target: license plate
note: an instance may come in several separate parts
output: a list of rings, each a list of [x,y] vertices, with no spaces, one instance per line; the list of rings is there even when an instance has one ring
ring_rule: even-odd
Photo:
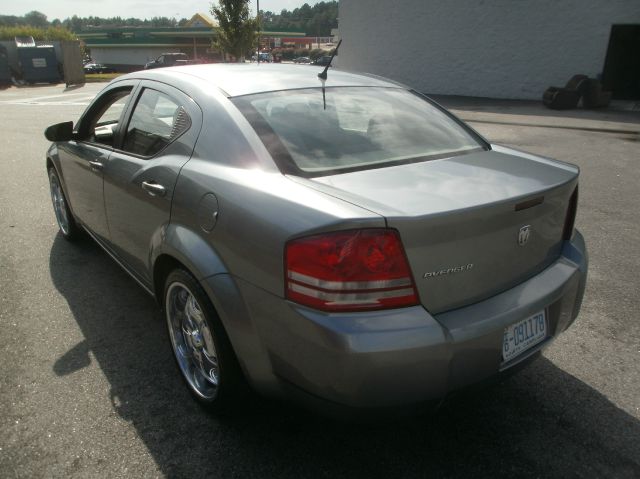
[[[545,312],[544,310],[523,320],[511,325],[504,330],[503,343],[503,360],[507,362],[545,339],[547,335],[547,325]]]

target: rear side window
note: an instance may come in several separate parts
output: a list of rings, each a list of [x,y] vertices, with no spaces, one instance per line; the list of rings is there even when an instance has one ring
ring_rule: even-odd
[[[122,149],[133,154],[148,157],[153,156],[162,150],[174,140],[188,129],[190,125],[190,120],[184,108],[176,101],[159,91],[147,88],[141,94],[133,112],[124,139]]]
[[[419,96],[403,89],[393,88],[336,87],[326,89],[324,100],[321,88],[248,95],[233,100],[257,132],[282,170],[286,172],[306,176],[317,176],[452,156],[483,149],[483,145],[462,126],[446,114]]]

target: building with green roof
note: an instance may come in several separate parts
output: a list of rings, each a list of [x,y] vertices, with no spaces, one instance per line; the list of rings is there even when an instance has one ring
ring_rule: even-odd
[[[146,63],[155,59],[163,53],[174,52],[184,52],[191,58],[214,62],[223,60],[223,55],[212,47],[218,25],[211,18],[204,14],[198,13],[183,27],[98,27],[87,29],[77,34],[78,38],[82,41],[90,51],[93,60],[124,72],[141,69]],[[287,38],[305,38],[305,32],[289,31],[263,31],[259,35],[276,39]]]

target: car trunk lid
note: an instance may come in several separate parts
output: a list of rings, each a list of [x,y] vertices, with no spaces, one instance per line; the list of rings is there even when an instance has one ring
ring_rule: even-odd
[[[564,223],[570,198],[576,186],[579,169],[574,166],[502,148],[499,151],[485,151],[444,159],[307,179],[295,178],[295,180],[375,212],[385,217],[389,227],[399,230],[422,303],[432,314],[464,306],[491,296],[514,286],[539,272],[559,257],[562,246]]]

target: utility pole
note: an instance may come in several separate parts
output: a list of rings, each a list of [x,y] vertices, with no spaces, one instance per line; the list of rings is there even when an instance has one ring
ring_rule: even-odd
[[[257,56],[257,62],[259,66],[260,60],[260,23],[259,10],[260,12],[259,5],[259,0],[256,0],[257,4],[257,12],[256,16],[258,21],[258,37]]]

